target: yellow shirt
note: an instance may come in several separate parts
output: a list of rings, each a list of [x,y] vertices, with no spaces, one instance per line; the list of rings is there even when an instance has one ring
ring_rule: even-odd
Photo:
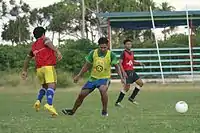
[[[95,51],[94,49],[93,60],[93,64],[91,72],[91,77],[98,79],[110,78],[111,76],[111,55],[110,57],[111,51],[108,50],[105,56],[106,57],[99,57],[98,54],[98,49],[96,49]]]

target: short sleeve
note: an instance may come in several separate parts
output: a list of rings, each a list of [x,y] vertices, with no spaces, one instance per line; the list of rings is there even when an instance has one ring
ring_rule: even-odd
[[[123,51],[120,56],[120,60],[121,58],[123,61],[124,57],[124,51]]]
[[[87,62],[92,64],[93,62],[93,58],[94,50],[90,52],[85,58]]]
[[[115,65],[119,63],[118,58],[117,60],[117,55],[113,52],[111,52],[111,65]]]
[[[49,39],[51,38],[45,37],[44,40],[44,44],[51,43],[53,42]]]
[[[32,51],[30,51],[27,56],[30,57],[34,57],[34,55]]]

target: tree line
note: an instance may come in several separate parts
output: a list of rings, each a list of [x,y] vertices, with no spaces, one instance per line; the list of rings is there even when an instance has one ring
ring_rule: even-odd
[[[0,0],[1,7],[0,10],[0,19],[3,21],[2,34],[1,36],[3,40],[12,42],[12,44],[28,43],[33,40],[30,29],[37,26],[44,26],[48,31],[52,33],[51,39],[54,40],[54,35],[57,34],[58,36],[58,43],[59,43],[66,39],[66,35],[71,36],[77,39],[81,39],[81,27],[82,23],[81,8],[81,0],[62,0],[46,7],[32,9],[25,1],[20,0],[19,4],[15,0],[11,0],[7,3],[6,0]],[[98,8],[96,4],[97,0],[86,0],[85,3],[86,10],[85,17],[85,29],[86,39],[91,39],[89,40],[94,41],[97,35],[95,34],[98,28],[99,24],[99,20],[93,14],[96,12],[114,12],[145,11],[149,11],[149,6],[151,6],[153,10],[168,11],[176,10],[175,8],[168,3],[164,2],[159,5],[152,0],[127,0],[123,1],[119,0],[104,0],[98,3]],[[120,29],[115,29],[113,36],[114,45],[119,46],[118,41],[125,36],[140,42],[140,37],[143,36],[144,40],[153,40],[153,34],[151,30],[135,31],[124,31]],[[163,34],[166,36],[169,32],[173,30],[173,27],[163,29]],[[9,20],[7,21],[3,20]]]

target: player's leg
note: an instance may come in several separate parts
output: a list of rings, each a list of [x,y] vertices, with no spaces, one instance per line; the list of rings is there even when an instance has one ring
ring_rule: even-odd
[[[135,100],[135,98],[142,87],[143,86],[143,82],[141,78],[134,72],[133,75],[133,80],[135,81],[136,85],[130,97],[129,96],[129,101],[133,103],[138,104]]]
[[[62,112],[66,115],[71,115],[75,114],[75,113],[79,107],[80,107],[84,100],[92,91],[89,89],[82,89],[76,100],[72,109],[63,109]]]
[[[130,87],[130,84],[125,84],[121,91],[120,92],[120,93],[117,100],[115,104],[115,106],[122,107],[121,103],[124,98],[125,94],[129,91]]]
[[[108,116],[107,106],[108,102],[108,96],[107,92],[110,82],[110,80],[108,79],[100,79],[102,80],[98,80],[97,85],[97,86],[99,89],[99,91],[101,95],[102,109],[102,116]]]
[[[73,115],[76,111],[81,105],[82,104],[84,99],[97,87],[93,84],[95,83],[93,82],[88,81],[83,87],[76,100],[72,109],[67,109],[67,108],[62,110],[62,112],[66,115]]]
[[[40,109],[40,104],[42,100],[46,93],[47,85],[46,86],[45,81],[43,73],[41,68],[39,68],[38,67],[37,72],[36,74],[39,81],[42,86],[38,93],[36,103],[35,101],[34,107],[36,110],[37,111],[41,110]]]
[[[53,100],[56,88],[56,84],[57,80],[56,71],[54,67],[55,66],[47,66],[43,67],[44,71],[45,83],[46,83],[48,87],[46,92],[47,104],[45,104],[45,109],[46,109],[53,115],[58,115],[58,114],[53,106]]]
[[[126,84],[125,84],[123,89],[122,89],[116,102],[115,105],[116,106],[122,107],[121,102],[123,99],[126,93],[130,88],[130,85],[134,83],[133,80],[132,71],[126,71],[128,77],[126,79]]]
[[[46,93],[46,91],[48,87],[48,85],[46,84],[42,84],[42,86],[40,90],[39,91],[37,98],[38,102],[39,100],[41,104],[41,102]]]

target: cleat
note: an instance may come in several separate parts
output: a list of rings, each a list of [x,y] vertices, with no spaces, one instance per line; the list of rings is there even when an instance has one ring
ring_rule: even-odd
[[[136,105],[140,104],[139,103],[133,99],[129,97],[129,99],[128,100],[132,103]]]
[[[37,113],[40,109],[40,102],[41,101],[37,100],[34,105],[34,107]]]
[[[116,108],[117,107],[119,107],[123,108],[123,105],[119,102],[117,103],[115,103]]]
[[[64,115],[74,115],[74,111],[73,113],[72,109],[63,109],[62,112]]]
[[[104,111],[102,111],[102,115],[103,117],[107,117],[108,115],[108,113]]]
[[[57,114],[55,107],[54,109],[53,105],[46,104],[45,103],[44,108],[50,112],[53,117],[58,116],[58,112]]]

